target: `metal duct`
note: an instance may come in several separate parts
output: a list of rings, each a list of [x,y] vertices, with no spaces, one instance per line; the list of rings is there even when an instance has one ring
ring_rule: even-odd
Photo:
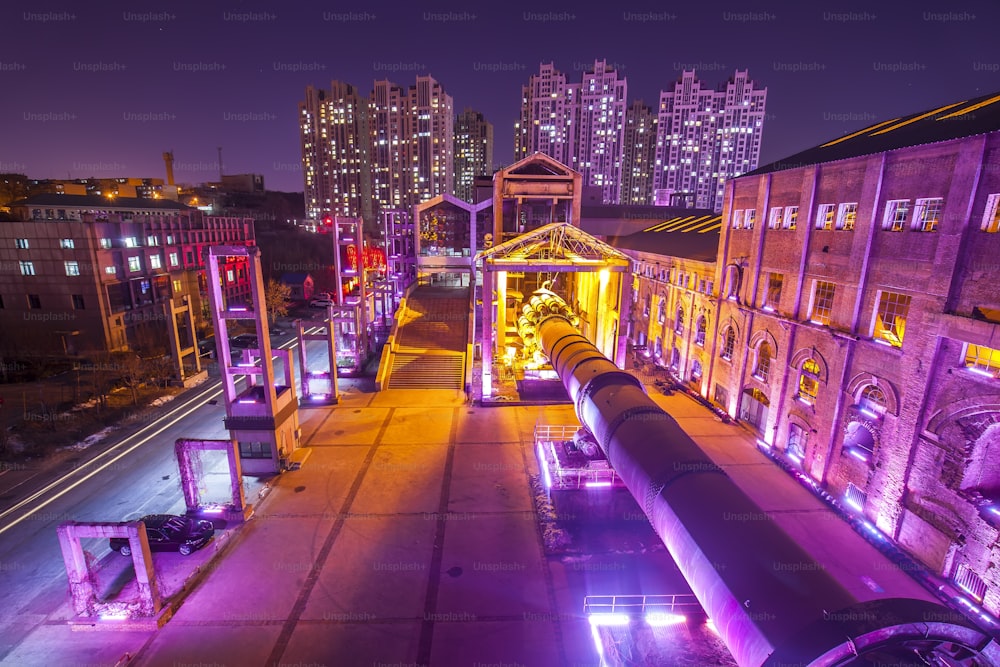
[[[1000,663],[1000,649],[996,641],[952,610],[930,601],[897,598],[861,601],[845,589],[767,516],[694,442],[671,417],[648,397],[639,381],[609,360],[569,322],[568,309],[559,307],[548,290],[530,300],[535,337],[573,401],[580,421],[591,433],[654,527],[739,665],[749,667],[876,665],[991,665]]]

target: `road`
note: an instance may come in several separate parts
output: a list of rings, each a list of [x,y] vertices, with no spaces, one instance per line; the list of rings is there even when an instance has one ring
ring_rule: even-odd
[[[196,389],[183,394],[147,424],[97,452],[81,452],[50,473],[51,479],[42,480],[43,474],[9,467],[9,475],[0,475],[0,486],[5,500],[0,507],[0,586],[5,604],[0,608],[0,661],[25,636],[68,599],[67,579],[56,532],[57,526],[66,521],[129,521],[151,513],[183,513],[185,509],[173,443],[179,438],[227,439],[228,433],[222,425],[225,414],[220,381],[215,377]],[[228,476],[221,456],[215,465],[205,465],[210,491],[223,493]],[[321,342],[309,342],[310,369],[317,370],[325,359]],[[244,489],[250,502],[265,485],[260,479],[244,477]],[[97,543],[84,546],[99,559],[110,553],[108,547]],[[348,390],[360,380],[346,379],[338,383],[342,391]],[[294,339],[277,346],[292,350],[298,343]],[[299,373],[297,354],[293,354],[297,378]]]

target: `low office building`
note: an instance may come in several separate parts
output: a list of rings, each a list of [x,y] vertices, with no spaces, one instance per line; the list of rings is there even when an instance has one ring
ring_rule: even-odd
[[[0,344],[7,355],[72,355],[160,346],[167,338],[165,302],[188,300],[197,319],[208,317],[203,256],[208,245],[255,245],[252,219],[211,216],[173,201],[44,194],[11,203],[14,222],[0,222]],[[247,300],[250,291],[245,265],[236,259],[224,270],[225,294],[235,301]]]

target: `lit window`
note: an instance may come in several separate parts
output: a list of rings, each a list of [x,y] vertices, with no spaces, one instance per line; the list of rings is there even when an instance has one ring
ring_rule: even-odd
[[[857,203],[841,203],[838,208],[836,224],[836,230],[853,231],[855,226],[857,211]]]
[[[174,294],[177,294],[182,292],[182,284],[180,280],[174,280],[173,283],[173,290]]]
[[[691,380],[696,381],[700,380],[702,376],[702,365],[699,359],[695,359],[692,361],[691,374]]]
[[[789,457],[801,463],[804,459],[808,437],[807,431],[796,423],[789,424],[789,432],[786,452]]]
[[[116,267],[114,266],[106,266],[105,269],[105,273],[107,274],[114,275],[116,272]]]
[[[29,261],[19,261],[19,265],[21,274],[27,276],[32,276],[36,274],[33,262]]]
[[[700,317],[697,322],[696,327],[695,343],[700,346],[704,346],[706,337],[707,326],[705,317]]]
[[[768,286],[763,305],[763,309],[770,311],[775,311],[779,307],[783,283],[783,275],[779,273],[768,273]]]
[[[882,225],[883,230],[896,232],[903,231],[909,213],[910,203],[908,199],[904,200],[891,200],[886,203],[885,212]]]
[[[161,263],[161,258],[159,254],[154,254],[149,257],[150,267],[153,269],[160,269],[162,264]]]
[[[227,282],[234,282],[235,278],[234,276],[234,272],[232,269],[228,269],[226,273]]]
[[[110,249],[112,246],[111,240],[107,238],[102,238],[99,240],[99,244],[102,249]]]
[[[819,230],[832,230],[834,227],[834,220],[835,204],[821,204],[818,208],[815,224],[815,228]]]
[[[744,210],[738,209],[733,212],[732,223],[732,229],[741,229],[743,222],[743,216]]]
[[[679,307],[676,312],[675,325],[675,333],[679,335],[683,335],[684,325],[684,313],[683,309]]]
[[[770,209],[768,227],[771,229],[780,229],[782,226],[782,216],[784,209],[781,207],[774,207]]]
[[[819,364],[815,359],[809,358],[803,362],[800,371],[798,394],[799,399],[811,405],[815,403],[818,395],[819,381],[818,379],[821,371]]]
[[[64,263],[65,271],[67,276],[79,276],[80,272],[79,265],[77,261],[65,261]]]
[[[906,322],[911,296],[884,291],[880,291],[874,317],[872,337],[887,342],[894,347],[901,347],[905,331]]]
[[[877,385],[868,385],[862,392],[859,399],[859,408],[869,416],[880,417],[885,414],[887,407],[887,400],[884,392]]]
[[[753,229],[755,221],[755,209],[749,209],[745,211],[744,227],[747,229]]]
[[[666,319],[666,297],[661,297],[658,301],[658,322],[661,324],[665,323]]]
[[[812,301],[810,307],[809,321],[818,324],[829,325],[831,321],[831,315],[835,291],[835,284],[823,281],[815,281]]]
[[[29,249],[29,244],[28,239],[24,238],[16,238],[15,241],[15,247],[18,249]]]
[[[1000,231],[1000,194],[992,194],[988,197],[981,227],[982,231],[993,233]]]
[[[932,232],[937,231],[940,219],[941,211],[943,204],[943,198],[925,198],[923,199],[917,199],[915,203],[912,227],[913,231]]]
[[[726,330],[720,357],[726,360],[732,360],[736,341],[736,336],[734,328],[729,326]]]
[[[967,344],[965,353],[964,366],[978,373],[995,377],[1000,376],[1000,350],[989,348],[985,346],[972,344]]]
[[[133,248],[138,247],[138,243],[136,237],[128,237],[124,239],[124,244],[126,248]]]
[[[133,272],[137,272],[141,270],[141,265],[139,257],[134,256],[128,258],[129,271]]]
[[[74,240],[70,238],[65,238],[60,240],[60,247],[64,249],[74,249]]]
[[[771,350],[769,345],[765,340],[758,345],[755,365],[753,371],[753,376],[762,381],[767,382],[769,378],[769,374],[771,359]]]
[[[172,267],[178,266],[179,262],[178,257],[178,253],[173,252],[169,254],[169,262]]]
[[[789,206],[785,207],[784,216],[784,228],[790,230],[795,230],[797,221],[798,210],[798,206]]]

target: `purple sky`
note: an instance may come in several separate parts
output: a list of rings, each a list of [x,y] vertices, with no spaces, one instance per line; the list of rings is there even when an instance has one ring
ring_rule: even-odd
[[[217,147],[222,146],[225,173],[262,173],[268,190],[302,190],[295,108],[308,84],[327,87],[332,79],[346,80],[368,94],[375,79],[387,78],[406,87],[423,72],[434,75],[454,98],[457,112],[468,106],[484,112],[495,127],[495,160],[509,164],[513,153],[513,126],[519,111],[520,87],[543,61],[552,61],[575,82],[596,57],[617,65],[628,80],[629,98],[654,103],[685,67],[695,67],[701,79],[714,87],[738,67],[769,89],[761,165],[884,119],[1000,90],[1000,54],[994,41],[1000,6],[996,1],[916,3],[901,11],[897,2],[816,3],[776,0],[746,8],[744,3],[660,3],[605,3],[606,9],[561,9],[549,4],[451,5],[453,9],[425,10],[415,3],[396,8],[382,4],[239,2],[104,3],[36,2],[13,1],[0,10],[5,35],[0,46],[0,171],[22,172],[37,178],[103,176],[164,177],[162,151],[173,149],[178,182],[214,180],[218,174]]]

